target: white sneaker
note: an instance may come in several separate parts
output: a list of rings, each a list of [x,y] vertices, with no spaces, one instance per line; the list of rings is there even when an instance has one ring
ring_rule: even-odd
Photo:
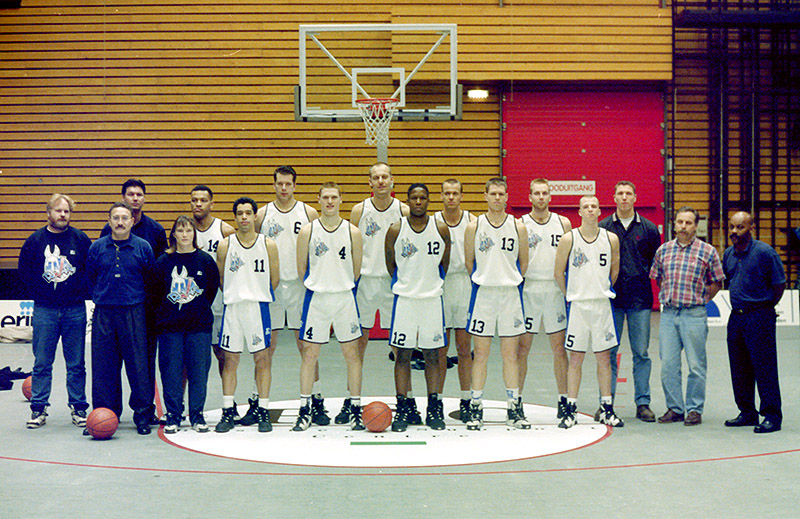
[[[72,423],[76,426],[82,428],[86,426],[87,418],[87,414],[85,410],[77,410],[73,407],[71,407],[72,411],[71,416]]]
[[[46,421],[47,413],[44,411],[32,411],[31,418],[27,421],[26,425],[28,429],[34,429],[39,428],[45,425]]]

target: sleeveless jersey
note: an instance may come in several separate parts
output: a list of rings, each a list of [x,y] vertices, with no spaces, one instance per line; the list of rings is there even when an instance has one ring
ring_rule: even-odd
[[[494,227],[488,220],[484,213],[477,218],[477,225],[474,243],[474,254],[475,260],[471,278],[474,283],[481,286],[518,286],[522,281],[518,258],[519,238],[514,217],[507,214],[503,223],[498,227]]]
[[[567,264],[567,282],[566,301],[575,301],[615,298],[610,279],[611,259],[612,259],[611,246],[607,231],[599,227],[597,237],[590,243],[585,241],[578,229],[572,229],[572,235],[573,241]]]
[[[525,275],[525,279],[554,281],[554,269],[557,245],[564,232],[563,225],[559,216],[554,213],[550,213],[550,217],[545,224],[539,224],[529,214],[523,215],[521,219],[528,232],[529,262]]]
[[[219,243],[223,239],[222,226],[222,220],[215,217],[212,223],[205,231],[196,230],[197,243],[199,248],[210,255],[214,259],[216,260],[216,255]]]
[[[436,212],[435,217],[438,221],[447,224],[450,232],[451,247],[449,264],[447,271],[447,275],[454,273],[466,273],[464,254],[464,237],[466,228],[470,221],[470,213],[464,209],[460,222],[455,226],[451,226],[446,222],[442,211]]]
[[[390,226],[400,220],[402,216],[401,204],[398,199],[393,199],[389,207],[383,211],[379,211],[375,207],[370,197],[364,201],[362,214],[358,225],[363,237],[363,247],[361,276],[388,277],[385,261],[385,236]]]
[[[227,305],[244,301],[273,302],[273,296],[271,284],[269,258],[264,237],[258,234],[255,243],[249,249],[242,246],[236,234],[231,234],[229,242],[229,246],[226,254],[223,287],[223,301]]]
[[[445,246],[445,242],[438,231],[435,217],[429,217],[425,228],[418,233],[412,229],[407,217],[402,217],[401,222],[401,227],[394,245],[396,270],[392,280],[392,291],[395,295],[413,298],[428,298],[441,296],[443,292],[443,272],[440,265]]]
[[[305,287],[314,292],[327,293],[341,292],[353,289],[355,285],[353,268],[352,243],[349,222],[343,219],[334,231],[329,231],[325,229],[319,219],[312,222],[308,251],[308,261],[306,275],[304,281]]]
[[[297,236],[302,226],[309,222],[306,204],[300,201],[296,201],[293,207],[288,212],[281,212],[273,201],[267,204],[264,218],[259,232],[275,241],[278,249],[281,281],[288,281],[298,279],[296,260],[296,248]]]

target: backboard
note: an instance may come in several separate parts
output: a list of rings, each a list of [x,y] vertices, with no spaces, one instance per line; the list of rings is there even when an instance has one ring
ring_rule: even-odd
[[[460,120],[462,114],[461,89],[457,82],[457,24],[321,24],[323,25],[299,25],[299,84],[295,88],[295,120],[307,122],[336,122],[361,121],[361,116],[356,104],[357,99],[365,98],[390,97],[400,99],[392,120]]]

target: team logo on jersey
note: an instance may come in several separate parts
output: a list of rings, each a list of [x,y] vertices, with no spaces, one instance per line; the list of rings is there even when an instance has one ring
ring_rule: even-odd
[[[279,224],[279,223],[272,220],[268,220],[266,228],[266,234],[269,238],[274,239],[284,230],[284,227]]]
[[[587,255],[578,247],[575,251],[572,263],[573,267],[579,268],[589,263],[589,259]]]
[[[411,242],[409,240],[404,238],[401,242],[401,257],[405,258],[409,258],[418,252],[418,248]]]
[[[489,236],[482,232],[479,237],[479,242],[478,250],[481,252],[488,252],[495,244],[493,240]]]
[[[319,258],[329,251],[329,247],[321,240],[317,239],[314,244],[314,255]]]
[[[183,304],[187,304],[203,293],[203,289],[199,288],[195,282],[193,277],[189,277],[185,266],[184,265],[179,273],[176,265],[171,272],[172,279],[169,293],[167,295],[167,299],[174,304],[178,304],[180,310]]]
[[[43,278],[49,283],[53,283],[55,289],[58,283],[66,281],[76,270],[65,256],[60,255],[60,250],[58,246],[54,245],[51,251],[49,244],[44,251],[45,257],[43,273]]]
[[[230,272],[236,272],[246,263],[240,258],[236,252],[233,252],[230,263],[229,268]]]
[[[376,235],[381,229],[380,225],[376,222],[371,217],[367,217],[365,221],[366,225],[365,226],[364,234],[369,237]]]
[[[535,233],[531,233],[528,237],[529,247],[535,249],[537,245],[543,241],[543,238],[539,235]]]

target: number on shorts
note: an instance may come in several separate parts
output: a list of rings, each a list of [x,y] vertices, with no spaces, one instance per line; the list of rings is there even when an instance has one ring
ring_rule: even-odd
[[[404,346],[405,344],[406,339],[406,335],[402,333],[394,332],[393,335],[391,343],[396,346]]]
[[[309,327],[306,331],[305,335],[306,337],[306,339],[311,340],[313,339],[313,327]]]
[[[566,336],[565,347],[568,348],[573,348],[574,344],[574,335],[570,335],[572,334]]]
[[[221,338],[220,345],[223,348],[229,348],[230,344],[230,336],[228,335],[223,334]]]
[[[469,331],[472,333],[483,333],[485,325],[484,321],[478,320],[473,320],[472,323],[471,327]]]
[[[532,333],[533,327],[534,327],[532,318],[526,318],[525,320],[525,324],[526,332]]]

